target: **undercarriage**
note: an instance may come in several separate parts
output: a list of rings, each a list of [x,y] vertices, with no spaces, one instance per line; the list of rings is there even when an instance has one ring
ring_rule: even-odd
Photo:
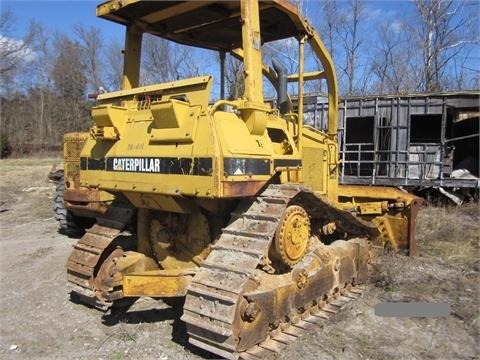
[[[126,229],[134,217],[134,210],[118,201],[109,210],[75,245],[67,265],[69,282],[72,286],[72,297],[102,310],[107,310],[115,301],[128,297],[147,296],[161,298],[185,296],[182,320],[186,323],[190,343],[226,358],[263,358],[269,352],[275,352],[309,327],[326,320],[346,303],[362,294],[362,285],[368,280],[369,265],[375,249],[382,245],[380,231],[350,213],[336,209],[303,186],[285,185],[270,185],[257,197],[239,202],[227,222],[218,235],[211,235],[208,217],[199,213],[187,215],[139,209],[137,235]]]

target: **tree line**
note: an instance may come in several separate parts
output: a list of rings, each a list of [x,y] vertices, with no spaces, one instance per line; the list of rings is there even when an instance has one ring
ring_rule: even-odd
[[[319,1],[298,0],[297,5],[314,24],[332,55],[337,71],[341,95],[399,94],[411,92],[480,89],[479,69],[472,65],[479,56],[478,6],[472,1],[444,0],[416,0],[402,4],[408,11],[396,15],[395,21],[375,17],[370,4],[364,0],[334,1]],[[86,130],[90,127],[89,111],[94,102],[87,94],[120,89],[123,67],[122,40],[108,38],[100,28],[76,24],[67,32],[52,31],[33,19],[21,40],[12,36],[16,24],[14,15],[7,7],[0,14],[0,122],[2,157],[12,151],[20,155],[25,153],[60,149],[62,136],[65,132]],[[141,82],[147,84],[173,80],[208,73],[212,64],[220,61],[216,55],[209,58],[193,49],[145,35],[143,42]],[[228,97],[238,97],[243,92],[241,64],[227,55],[226,89]],[[262,51],[271,55],[283,57],[289,69],[296,73],[296,60],[289,55],[290,44],[267,44]],[[306,90],[323,91],[320,87]]]

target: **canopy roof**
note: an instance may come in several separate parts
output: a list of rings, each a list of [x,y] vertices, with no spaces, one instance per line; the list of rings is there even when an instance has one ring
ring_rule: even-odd
[[[120,24],[127,25],[135,24],[145,32],[186,45],[228,51],[242,46],[242,34],[240,10],[240,1],[168,1],[114,0],[103,3],[97,7],[97,16]],[[265,1],[259,0],[261,37],[263,43],[305,34],[306,28],[298,9],[286,0],[271,0]]]

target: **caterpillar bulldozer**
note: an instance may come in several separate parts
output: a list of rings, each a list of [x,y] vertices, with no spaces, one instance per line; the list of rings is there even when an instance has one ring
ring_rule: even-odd
[[[285,0],[195,1],[161,1],[115,0],[97,5],[97,16],[125,26],[123,89],[99,95],[92,111],[93,124],[88,135],[65,137],[65,147],[75,140],[83,145],[69,155],[67,205],[96,218],[95,223],[74,246],[67,262],[67,274],[72,297],[104,311],[121,299],[143,297],[164,298],[184,297],[182,320],[186,323],[190,343],[222,357],[256,359],[277,352],[307,328],[327,319],[348,301],[359,296],[368,278],[373,255],[387,250],[416,254],[415,225],[419,199],[395,188],[339,185],[339,159],[337,137],[337,117],[338,97],[335,70],[330,56],[317,33],[295,6]],[[229,54],[243,63],[244,95],[235,99],[224,99],[224,56],[220,56],[220,99],[210,102],[214,78],[203,76],[144,86],[139,84],[142,36],[146,33],[182,44]],[[303,125],[303,95],[306,81],[320,81],[328,91],[328,116],[325,130]],[[272,66],[266,63],[262,49],[267,43],[293,38],[298,57],[298,72],[289,75],[280,61],[273,59]],[[278,96],[274,102],[264,100],[263,81],[271,83]],[[308,72],[304,67],[313,61],[306,57],[306,45],[322,68]],[[296,92],[297,102],[294,107],[288,90]]]

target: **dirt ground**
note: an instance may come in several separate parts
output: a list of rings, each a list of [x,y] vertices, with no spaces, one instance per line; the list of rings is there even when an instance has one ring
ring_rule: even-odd
[[[61,165],[60,159],[49,158],[45,159],[0,160],[0,267],[1,271],[0,342],[0,359],[177,359],[193,359],[212,358],[211,354],[206,353],[187,345],[184,325],[179,319],[182,310],[170,308],[162,302],[144,298],[136,302],[126,314],[103,313],[70,301],[66,285],[65,264],[72,245],[76,240],[57,233],[57,225],[52,213],[53,184],[47,182],[46,178],[53,165]],[[418,244],[422,256],[415,258],[391,255],[383,258],[376,275],[361,298],[352,302],[324,326],[306,334],[280,354],[281,359],[480,359],[479,336],[479,276],[480,264],[479,235],[480,219],[478,205],[468,205],[458,208],[424,208],[418,218]],[[450,303],[452,314],[442,317],[419,318],[378,317],[374,313],[374,305],[384,302],[413,302]]]

